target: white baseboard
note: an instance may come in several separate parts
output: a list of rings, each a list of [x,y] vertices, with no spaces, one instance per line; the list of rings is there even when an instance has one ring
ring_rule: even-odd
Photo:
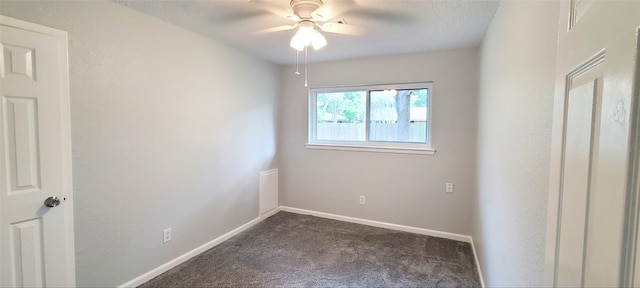
[[[479,261],[475,247],[473,240],[472,238],[471,245],[475,262],[480,281],[481,287],[484,288],[485,286],[484,280],[482,275],[483,275],[481,270]]]
[[[274,209],[274,210],[260,217],[254,219],[213,240],[167,262],[119,286],[117,287],[136,287],[175,267],[192,258],[218,245],[232,237],[246,230],[279,211],[279,209]]]
[[[470,243],[472,248],[474,258],[482,287],[485,287],[483,278],[472,237],[467,235],[439,231],[395,224],[352,217],[303,209],[284,206],[281,206],[268,212],[213,240],[147,272],[117,287],[136,287],[173,268],[197,255],[210,249],[218,245],[232,237],[242,232],[281,211],[314,216],[341,221],[407,232],[459,241]]]
[[[265,214],[260,215],[260,220],[263,220],[272,216],[276,214],[281,211],[281,206],[279,206],[276,208],[271,210],[264,213]]]
[[[309,215],[330,219],[354,223],[383,228],[419,234],[470,243],[472,250],[480,281],[481,286],[485,287],[481,269],[473,241],[472,236],[427,229],[414,227],[395,224],[345,216],[303,209],[284,206],[280,206],[278,210],[288,212],[300,214]]]
[[[464,242],[471,243],[471,236],[421,228],[414,227],[395,224],[345,216],[315,211],[284,206],[280,206],[280,210],[282,211],[315,216],[330,219],[360,224],[382,228],[414,233],[424,235],[454,240]]]

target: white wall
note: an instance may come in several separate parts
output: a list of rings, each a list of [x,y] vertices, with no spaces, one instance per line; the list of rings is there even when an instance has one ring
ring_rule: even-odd
[[[475,193],[476,129],[478,49],[473,48],[460,50],[400,55],[309,64],[309,86],[399,83],[405,82],[434,81],[432,98],[433,146],[437,149],[436,156],[307,149],[304,145],[307,140],[308,91],[304,86],[302,76],[292,75],[296,67],[288,66],[281,69],[280,126],[279,150],[280,160],[280,204],[305,209],[467,235],[471,233],[471,212],[473,197]],[[445,194],[444,189],[445,182],[455,182],[455,194]],[[365,207],[358,204],[358,195],[365,195],[367,200]]]
[[[126,282],[253,219],[258,216],[258,171],[274,168],[277,84],[278,68],[219,43],[110,2],[0,1],[0,11],[4,15],[69,31],[69,47],[74,187],[75,193],[75,222],[77,281],[78,286],[112,287]],[[173,227],[173,242],[162,245],[162,229]]]
[[[483,271],[485,283],[488,287],[499,286],[521,287],[542,285],[545,249],[546,215],[550,158],[550,146],[554,85],[555,57],[559,5],[557,1],[502,1],[481,46],[480,84],[478,120],[478,189],[473,237]]]

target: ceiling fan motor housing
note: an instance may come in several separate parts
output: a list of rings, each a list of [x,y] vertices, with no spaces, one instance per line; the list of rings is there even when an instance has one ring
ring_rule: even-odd
[[[295,14],[302,19],[308,20],[312,18],[312,13],[324,4],[321,0],[291,0],[290,5]]]

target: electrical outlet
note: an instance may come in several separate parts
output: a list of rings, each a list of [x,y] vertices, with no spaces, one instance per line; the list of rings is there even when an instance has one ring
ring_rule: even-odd
[[[163,230],[163,243],[166,243],[171,241],[172,239],[172,232],[171,228],[166,228],[168,229]]]
[[[361,205],[365,205],[365,196],[360,196],[359,199],[359,204]]]
[[[453,193],[454,191],[454,184],[452,183],[446,183],[446,187],[445,189],[446,193]]]

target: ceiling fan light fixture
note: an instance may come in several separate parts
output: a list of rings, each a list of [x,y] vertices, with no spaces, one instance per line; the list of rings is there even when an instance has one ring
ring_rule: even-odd
[[[292,38],[290,44],[291,47],[299,51],[303,50],[305,46],[309,45],[310,42],[312,37],[312,30],[305,26],[301,26],[296,33]]]
[[[325,38],[319,31],[315,30],[312,33],[311,39],[311,43],[315,51],[316,50],[320,49],[327,45],[327,42]]]

